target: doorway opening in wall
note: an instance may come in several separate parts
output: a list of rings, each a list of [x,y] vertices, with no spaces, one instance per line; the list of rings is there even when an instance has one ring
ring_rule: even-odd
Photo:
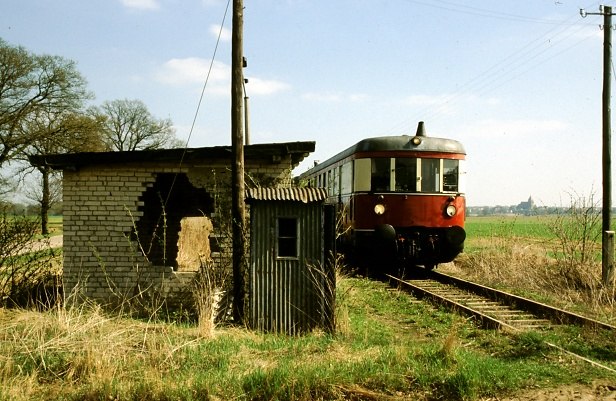
[[[159,173],[156,177],[156,181],[149,186],[140,198],[140,205],[138,209],[141,216],[135,224],[131,237],[132,241],[138,241],[141,251],[151,264],[157,266],[170,266],[179,271],[198,271],[201,258],[210,258],[209,235],[213,228],[209,216],[214,212],[214,201],[207,191],[193,186],[185,173]]]

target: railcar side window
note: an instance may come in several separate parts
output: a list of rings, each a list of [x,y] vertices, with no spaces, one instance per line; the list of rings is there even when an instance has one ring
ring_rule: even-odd
[[[340,193],[344,195],[344,194],[348,194],[352,192],[353,188],[352,189],[353,179],[353,165],[350,161],[341,166],[340,181]]]
[[[377,192],[390,191],[390,185],[391,163],[390,158],[372,158],[371,191]]]
[[[466,178],[465,180],[466,174],[465,165],[466,161],[464,160],[459,160],[458,163],[458,188],[457,192],[464,193],[466,190]]]
[[[367,158],[363,158],[354,160],[353,175],[353,180],[352,191],[369,191],[371,182],[371,159]]]
[[[329,190],[329,195],[332,196],[336,196],[339,194],[340,184],[340,178],[339,169],[340,168],[336,167],[329,171],[331,171],[331,175],[329,185],[328,184]]]
[[[417,192],[417,159],[413,158],[395,158],[395,191],[400,192]]]
[[[443,192],[458,192],[459,161],[450,159],[443,159]]]
[[[421,192],[440,192],[440,159],[421,159]]]
[[[294,258],[298,258],[298,248],[297,243],[298,237],[297,218],[277,218],[277,233],[278,257]]]

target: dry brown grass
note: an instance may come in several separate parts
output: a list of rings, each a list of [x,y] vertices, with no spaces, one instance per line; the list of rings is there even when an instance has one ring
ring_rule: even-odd
[[[113,380],[130,380],[131,372],[136,371],[149,377],[152,384],[156,383],[155,378],[178,369],[178,359],[173,357],[178,351],[194,343],[197,339],[193,330],[181,329],[169,324],[159,324],[106,315],[96,305],[84,305],[80,307],[60,308],[42,313],[34,311],[14,309],[0,309],[0,356],[0,368],[0,382],[12,384],[5,388],[5,395],[15,400],[28,399],[36,393],[40,396],[41,384],[48,383],[49,397],[53,398],[54,389],[54,385],[60,383],[65,386],[87,383],[103,383]]]
[[[454,263],[443,265],[440,269],[473,281],[530,297],[567,309],[586,314],[613,324],[616,323],[616,300],[613,287],[609,288],[601,285],[601,263],[588,258],[576,262],[571,258],[558,258],[557,245],[552,241],[535,241],[517,237],[502,238],[498,237],[488,238],[483,237],[469,241],[475,251],[461,254]]]
[[[202,259],[209,259],[211,253],[209,240],[209,236],[213,229],[212,221],[204,215],[199,217],[184,217],[181,221],[181,229],[179,233],[177,263],[179,271],[198,271],[200,267]]]
[[[221,268],[216,275],[216,268],[210,259],[202,259],[200,267],[193,282],[193,296],[195,300],[198,322],[197,328],[200,336],[206,338],[213,336],[216,325],[216,319],[222,305],[223,292],[225,287],[229,284],[231,279],[227,276]]]

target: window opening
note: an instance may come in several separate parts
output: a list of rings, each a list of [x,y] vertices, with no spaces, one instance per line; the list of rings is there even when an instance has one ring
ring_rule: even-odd
[[[371,158],[363,158],[354,160],[353,177],[353,182],[352,191],[370,191],[371,179]]]
[[[458,192],[459,163],[459,161],[454,159],[443,159],[443,192]]]
[[[171,266],[177,270],[178,264],[177,259],[178,255],[180,234],[182,227],[182,219],[186,217],[202,217],[214,211],[213,200],[204,189],[194,187],[190,182],[186,174],[161,173],[156,175],[156,181],[150,186],[146,190],[139,199],[141,204],[138,209],[142,216],[135,222],[135,227],[131,233],[131,239],[139,244],[139,248],[151,264],[157,266]]]
[[[398,192],[417,192],[417,159],[413,158],[395,158],[395,190]]]
[[[336,197],[339,191],[339,178],[338,169],[339,168],[335,167],[328,171],[328,180],[327,184],[328,194],[329,197]]]
[[[341,176],[340,193],[343,195],[350,194],[353,189],[353,166],[352,162],[348,162],[341,166]]]
[[[297,218],[282,217],[277,219],[277,235],[278,257],[289,258],[298,258],[298,245],[297,247],[298,237]]]
[[[391,163],[390,158],[372,158],[371,175],[371,191],[376,192],[382,192],[390,190],[391,169]]]
[[[421,192],[440,192],[440,176],[439,172],[440,168],[440,159],[422,159],[421,166]]]

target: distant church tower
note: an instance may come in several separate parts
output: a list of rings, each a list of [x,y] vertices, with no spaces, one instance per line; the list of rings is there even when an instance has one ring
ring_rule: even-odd
[[[525,214],[531,212],[535,205],[534,200],[533,202],[532,196],[529,196],[528,201],[526,201],[520,202],[516,208],[517,211]]]

